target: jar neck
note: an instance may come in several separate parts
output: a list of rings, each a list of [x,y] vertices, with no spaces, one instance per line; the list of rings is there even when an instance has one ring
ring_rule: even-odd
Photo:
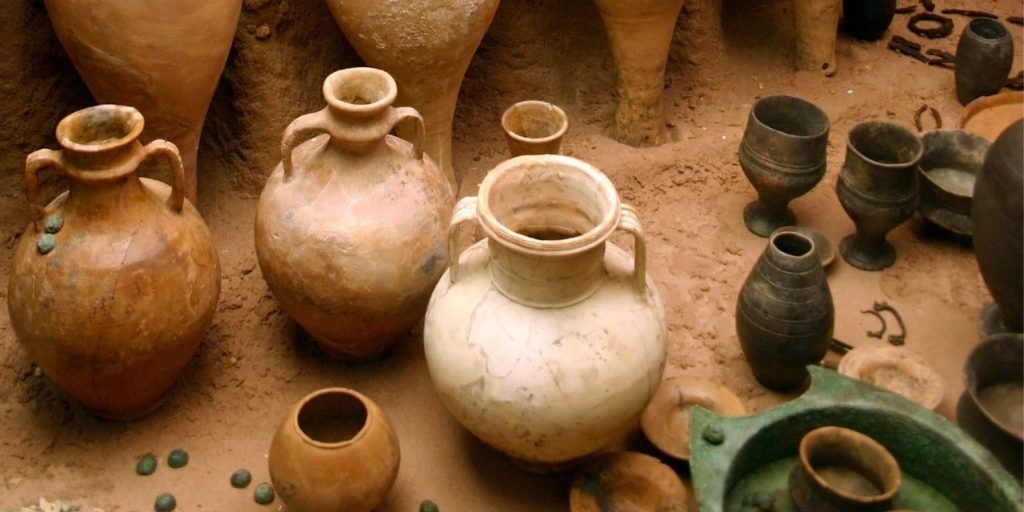
[[[596,291],[604,274],[604,257],[605,247],[603,243],[581,252],[570,254],[551,254],[535,253],[505,245],[491,238],[488,243],[491,255],[489,269],[492,282],[500,292],[513,301],[528,306],[546,308],[564,307],[583,301]]]
[[[387,107],[371,114],[362,113],[358,115],[329,105],[326,109],[326,113],[330,121],[331,146],[348,153],[363,154],[369,153],[380,147],[394,125],[393,114],[394,109]]]
[[[144,194],[144,188],[137,174],[137,168],[146,157],[145,151],[137,139],[126,144],[97,151],[84,151],[67,147],[62,151],[65,162],[64,172],[70,179],[70,190],[66,207],[73,209],[80,213],[91,211],[94,207],[109,210],[118,210],[118,206],[135,202],[138,196]]]

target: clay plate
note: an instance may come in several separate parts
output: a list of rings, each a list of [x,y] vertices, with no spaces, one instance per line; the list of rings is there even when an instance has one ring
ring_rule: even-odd
[[[1024,116],[1024,92],[1006,92],[999,94],[977,98],[966,106],[961,116],[960,123],[960,129],[977,134],[989,140],[993,141],[1012,123]]]
[[[746,408],[741,400],[729,389],[719,384],[709,381],[685,377],[674,377],[663,381],[641,417],[641,426],[648,440],[659,450],[666,455],[682,461],[689,461],[689,436],[690,410],[693,405],[698,405],[724,415],[739,416],[747,413]]]
[[[774,231],[771,236],[783,231],[798,233],[811,238],[817,251],[823,267],[827,267],[835,260],[835,250],[833,245],[829,239],[821,233],[813,229],[799,226],[784,226]]]
[[[653,457],[635,452],[620,452],[604,456],[587,466],[575,479],[570,492],[570,512],[687,512],[687,493],[683,483],[673,470]]]
[[[940,375],[908,349],[887,345],[864,345],[853,349],[844,356],[839,363],[837,370],[840,374],[869,383],[904,397],[926,408],[933,410],[939,406],[943,396],[943,382]]]

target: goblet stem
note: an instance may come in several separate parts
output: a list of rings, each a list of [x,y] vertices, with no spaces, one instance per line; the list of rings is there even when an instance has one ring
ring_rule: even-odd
[[[796,224],[796,216],[788,206],[788,201],[770,200],[760,195],[758,200],[750,203],[744,208],[744,221],[747,228],[753,233],[766,238],[779,228]]]
[[[897,258],[895,249],[885,238],[885,234],[867,234],[859,231],[844,238],[840,245],[840,251],[845,261],[853,266],[862,270],[876,271],[892,266]]]

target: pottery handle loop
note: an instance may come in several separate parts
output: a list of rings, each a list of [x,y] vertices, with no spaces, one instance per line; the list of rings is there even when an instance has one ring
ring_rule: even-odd
[[[466,222],[472,221],[476,221],[477,215],[477,197],[465,197],[459,200],[454,209],[450,224],[448,238],[449,274],[450,282],[454,284],[457,280],[458,274],[460,255],[458,248],[458,241],[461,225]]]
[[[620,220],[617,229],[633,234],[634,238],[634,273],[635,285],[638,293],[643,297],[646,295],[646,249],[643,229],[636,210],[632,206],[622,203]]]
[[[422,159],[423,153],[423,146],[426,135],[425,123],[421,115],[415,108],[409,107],[396,107],[391,110],[393,119],[392,124],[392,128],[396,125],[406,120],[411,119],[416,123],[415,139],[411,141],[414,147],[415,155],[417,159]]]
[[[323,110],[298,117],[286,128],[282,137],[281,149],[284,180],[288,181],[292,176],[294,169],[292,158],[292,153],[295,148],[310,137],[324,133],[330,133],[330,122],[328,109],[326,106]]]
[[[42,201],[38,175],[39,171],[50,167],[55,168],[63,172],[64,165],[61,151],[41,149],[32,153],[27,157],[24,178],[26,186],[26,196],[31,212],[33,225],[38,233],[40,229],[39,222],[43,216],[45,205]]]
[[[178,149],[176,145],[168,141],[159,139],[153,141],[146,145],[144,149],[147,159],[153,157],[162,157],[166,159],[171,169],[172,181],[172,192],[168,200],[168,205],[174,212],[179,213],[182,211],[185,197],[185,186],[186,188],[184,169],[181,157]]]

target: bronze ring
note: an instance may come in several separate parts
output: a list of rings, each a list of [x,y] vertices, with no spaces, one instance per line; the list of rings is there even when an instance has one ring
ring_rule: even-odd
[[[908,29],[917,35],[931,39],[946,37],[952,33],[954,24],[952,19],[948,17],[928,12],[922,12],[912,16],[908,22]],[[940,26],[932,28],[920,28],[918,25],[922,22],[938,22]]]

